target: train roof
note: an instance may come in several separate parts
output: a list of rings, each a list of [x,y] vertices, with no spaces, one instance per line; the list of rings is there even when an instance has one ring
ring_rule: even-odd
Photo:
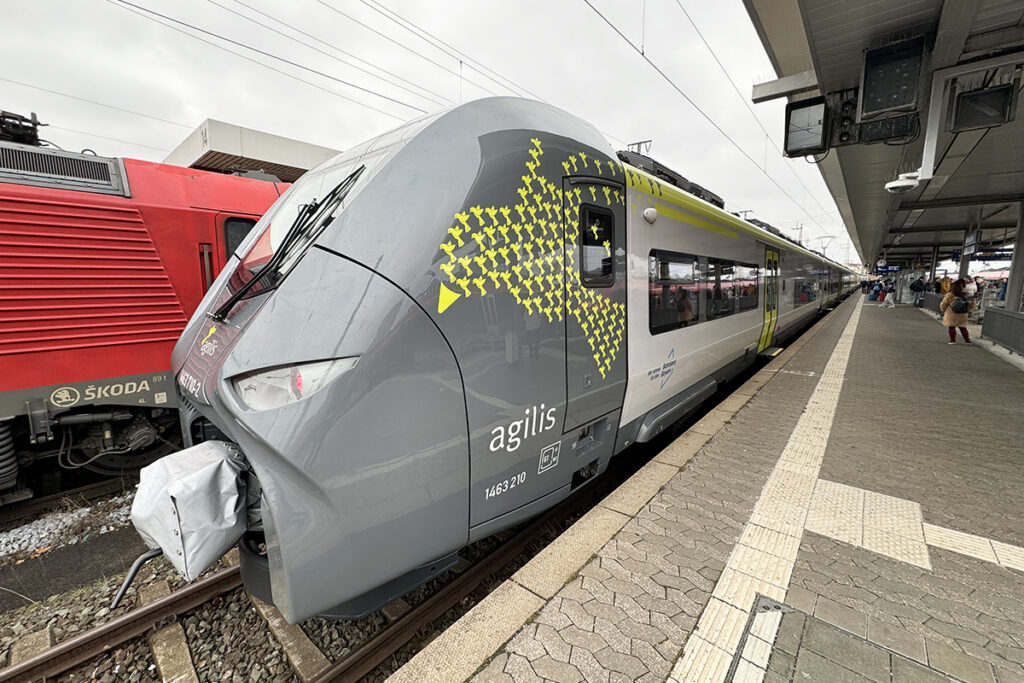
[[[765,229],[735,216],[697,197],[685,192],[638,167],[623,162],[628,184],[633,189],[645,193],[728,227],[753,236],[769,244],[800,253],[850,273],[855,273],[850,268],[785,238],[780,237]]]
[[[54,190],[70,191],[124,198],[131,198],[145,188],[138,186],[140,174],[161,178],[178,177],[204,178],[204,185],[214,189],[243,186],[254,182],[260,185],[276,185],[278,194],[285,185],[274,177],[259,177],[253,174],[227,174],[127,158],[98,156],[5,141],[0,141],[0,183]],[[161,185],[158,179],[155,183],[143,180],[144,185]]]

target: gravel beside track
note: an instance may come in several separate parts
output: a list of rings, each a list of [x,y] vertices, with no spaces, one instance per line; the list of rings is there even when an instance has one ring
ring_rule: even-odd
[[[193,664],[200,681],[237,683],[265,681],[288,683],[299,680],[291,668],[283,649],[274,638],[244,590],[237,589],[204,605],[181,619],[190,648]]]
[[[139,637],[128,642],[103,655],[92,662],[71,671],[56,680],[69,683],[139,683],[161,681],[146,637]]]

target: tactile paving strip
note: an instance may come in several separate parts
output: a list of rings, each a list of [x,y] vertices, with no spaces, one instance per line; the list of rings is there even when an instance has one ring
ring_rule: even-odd
[[[859,307],[854,310],[802,415],[789,439],[780,459],[764,487],[743,535],[756,545],[736,544],[720,580],[728,583],[717,594],[736,601],[745,601],[747,593],[736,582],[735,573],[745,574],[779,588],[783,597],[795,562],[798,545],[781,545],[773,535],[758,535],[756,531],[746,532],[751,525],[772,529],[799,539],[803,531],[842,386],[842,381],[861,311]],[[672,671],[670,680],[715,683],[725,680],[719,659],[707,650],[708,645],[725,651],[731,659],[736,654],[740,635],[722,627],[723,608],[728,608],[730,617],[735,619],[739,613],[746,619],[751,609],[740,610],[714,598],[701,615],[694,633]],[[761,680],[765,670],[750,660],[744,660],[742,675],[745,680]]]

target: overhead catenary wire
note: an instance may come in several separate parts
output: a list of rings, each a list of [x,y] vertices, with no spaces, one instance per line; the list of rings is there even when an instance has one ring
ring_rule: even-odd
[[[142,143],[135,142],[114,137],[106,136],[79,130],[64,127],[55,125],[47,125],[48,129],[61,131],[83,135],[95,138],[113,141],[163,152],[168,153],[172,150]]]
[[[771,145],[781,155],[782,149],[771,136],[757,115],[750,103],[741,91],[717,55],[715,51],[705,38],[701,30],[690,16],[680,0],[675,0],[676,4],[696,33],[718,66],[745,107],[749,111]],[[810,194],[809,189],[792,167],[786,165],[803,188]],[[811,193],[812,198],[821,209],[829,210]],[[820,163],[824,158],[813,163]]]
[[[135,4],[126,0],[105,0],[117,6],[143,13],[143,17],[149,15],[154,18],[158,18],[203,34],[299,69],[394,103],[421,113],[427,113],[424,109],[408,103],[306,66],[222,35],[155,11]],[[406,121],[402,117],[320,86],[315,86],[328,92],[365,107],[399,120]],[[269,65],[250,58],[245,58],[255,63],[311,85],[316,85],[285,72],[274,68]],[[185,34],[238,56],[244,56],[215,43],[203,39],[186,31],[179,31]]]
[[[460,63],[460,78],[461,76],[461,66],[465,65],[507,90],[521,96],[526,95],[538,101],[548,103],[544,98],[497,71],[477,60],[389,8],[374,0],[360,0],[361,2],[425,41],[430,42],[438,49],[444,52]],[[628,145],[625,141],[603,130],[599,130],[604,136],[617,143],[624,148]]]
[[[409,52],[443,70],[452,75],[459,76],[460,82],[463,80],[477,87],[491,95],[498,95],[493,91],[476,82],[462,76],[458,71],[443,64],[421,53],[385,34],[362,21],[332,6],[324,0],[316,0],[314,1],[339,15],[368,30],[389,42]]]
[[[191,125],[132,110],[67,93],[45,88],[11,79],[0,76],[0,81],[11,83],[16,85],[67,98],[126,113],[164,123],[189,129],[194,128]]]
[[[373,67],[428,94],[418,92],[407,86],[387,79],[369,69],[337,56],[246,15],[222,4],[216,0],[206,0],[211,4],[298,44],[316,52],[400,89],[414,96],[423,98],[438,106],[443,106],[452,101],[440,94],[406,80],[387,70],[377,67]],[[271,20],[354,60],[370,64],[347,51],[341,49],[271,15],[240,0],[232,0],[237,4]]]
[[[656,64],[646,55],[608,19],[588,0],[582,1],[599,17],[657,73],[682,97],[716,130],[728,140],[730,144],[763,173],[764,176],[809,217],[822,232],[828,234],[824,227],[812,217],[805,207],[799,202],[774,178],[741,146],[711,117]]]
[[[391,9],[374,0],[359,0],[366,6],[379,13],[409,32],[432,45],[454,59],[459,61],[497,85],[516,94],[524,94],[540,101],[544,101],[539,96],[512,80],[471,57],[457,48]]]

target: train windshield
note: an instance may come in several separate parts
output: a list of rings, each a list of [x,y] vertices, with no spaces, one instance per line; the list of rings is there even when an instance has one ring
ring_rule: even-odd
[[[333,221],[341,209],[345,199],[364,171],[366,166],[361,165],[354,171],[347,165],[329,169],[304,179],[295,185],[287,199],[279,206],[228,281],[229,297],[212,316],[222,320],[237,302],[277,287],[291,269],[317,238]]]

